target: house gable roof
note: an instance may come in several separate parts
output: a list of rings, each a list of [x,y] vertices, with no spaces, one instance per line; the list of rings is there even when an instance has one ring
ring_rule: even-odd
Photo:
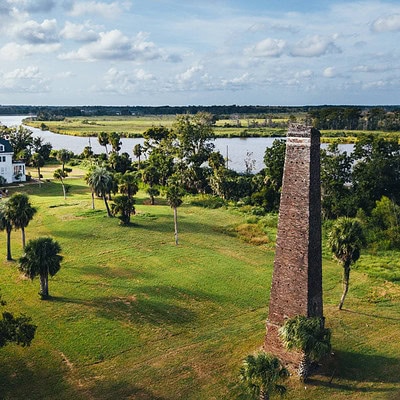
[[[0,147],[0,153],[13,153],[13,149],[9,141],[5,139],[1,138],[0,139],[0,145],[3,145],[1,146]]]

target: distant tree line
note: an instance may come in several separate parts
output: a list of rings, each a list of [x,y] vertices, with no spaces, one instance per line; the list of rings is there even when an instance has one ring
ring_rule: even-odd
[[[362,110],[360,107],[326,107],[309,111],[310,116],[313,120],[313,124],[316,128],[324,130],[362,130],[373,131],[377,130],[390,131],[400,131],[400,108],[388,109],[377,107]]]
[[[394,106],[309,106],[295,106],[225,105],[197,106],[193,105],[183,106],[74,106],[70,107],[52,106],[0,106],[0,115],[35,115],[38,121],[62,120],[66,117],[73,117],[119,115],[124,116],[135,115],[139,116],[160,115],[176,115],[189,114],[194,115],[200,112],[206,112],[212,114],[215,121],[219,119],[229,118],[233,115],[245,116],[249,118],[263,118],[276,114],[285,114],[292,116],[298,113],[307,114],[309,120],[313,120],[313,125],[319,129],[360,130],[384,130],[389,131],[400,130],[400,106]]]

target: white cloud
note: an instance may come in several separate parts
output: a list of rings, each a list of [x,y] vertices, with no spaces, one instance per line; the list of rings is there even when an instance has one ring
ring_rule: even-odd
[[[53,43],[59,41],[57,22],[54,18],[50,20],[46,19],[41,23],[39,23],[33,20],[30,20],[23,23],[15,26],[13,30],[14,36],[28,43],[34,44],[47,43]]]
[[[99,34],[95,31],[96,27],[92,26],[89,21],[83,24],[77,24],[67,21],[66,22],[64,27],[59,34],[65,39],[83,42],[88,42],[97,40],[99,38]]]
[[[278,57],[282,54],[286,44],[287,43],[283,40],[267,38],[254,45],[245,49],[245,54],[249,56],[258,57]]]
[[[372,31],[377,32],[400,31],[400,14],[395,14],[388,16],[379,18],[373,22],[372,27]]]
[[[43,77],[38,67],[36,66],[30,66],[25,68],[19,68],[9,72],[0,74],[1,77],[0,90],[12,90],[18,92],[33,92],[31,93],[47,92],[49,89],[48,84],[48,80]]]
[[[123,11],[130,8],[129,2],[125,2],[121,3],[116,1],[109,3],[98,1],[91,1],[81,2],[77,1],[73,3],[71,8],[69,12],[70,15],[76,17],[84,15],[89,15],[91,16],[96,15],[105,18],[115,18],[119,16]]]
[[[7,61],[14,60],[18,60],[25,57],[37,54],[41,54],[52,53],[56,51],[60,48],[60,43],[48,44],[43,44],[35,45],[29,44],[21,45],[17,43],[12,43],[5,44],[0,50],[0,59],[7,60]]]
[[[309,37],[301,41],[297,42],[291,52],[291,55],[297,57],[319,57],[326,54],[338,53],[342,52],[335,44],[332,40],[318,35],[314,35],[316,36]]]
[[[227,80],[222,80],[222,86],[223,86],[230,89],[238,89],[242,88],[250,83],[251,79],[249,73],[245,73],[239,77],[235,77],[231,79]]]
[[[153,80],[154,78],[154,76],[150,73],[149,73],[142,69],[138,69],[136,70],[135,71],[135,78],[140,81],[146,81]]]
[[[299,71],[295,73],[295,78],[298,79],[302,79],[311,78],[314,74],[310,69],[306,69],[308,70]]]
[[[323,76],[327,78],[333,78],[337,76],[337,73],[335,67],[326,67],[323,72]]]
[[[138,61],[153,60],[162,57],[161,51],[156,47],[154,43],[147,41],[147,35],[141,32],[133,39],[127,37],[120,30],[111,30],[113,31],[99,33],[99,37],[97,41],[83,46],[76,51],[60,54],[59,59],[70,60],[92,61],[101,60],[129,60]]]
[[[194,77],[199,75],[204,69],[205,68],[201,65],[194,65],[182,73],[177,75],[176,78],[179,83],[181,83],[189,81],[193,79],[194,79]]]

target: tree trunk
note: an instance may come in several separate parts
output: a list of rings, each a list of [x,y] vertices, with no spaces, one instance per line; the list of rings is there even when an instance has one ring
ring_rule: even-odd
[[[262,400],[269,400],[270,397],[268,393],[262,390],[260,390],[260,392],[259,399]]]
[[[7,238],[7,261],[12,261],[11,246],[11,234],[12,228],[11,226],[6,228]]]
[[[63,180],[61,180],[62,187],[63,191],[64,200],[66,200],[66,191],[65,186]]]
[[[23,249],[25,248],[26,240],[25,234],[25,230],[24,227],[21,227],[22,244]]]
[[[175,244],[178,245],[178,229],[177,212],[177,207],[175,207],[173,208],[174,214],[174,228]]]
[[[155,199],[153,195],[150,195],[151,205],[154,205],[155,203]]]
[[[298,368],[298,371],[297,371],[301,381],[304,382],[306,381],[309,375],[310,371],[310,362],[309,357],[305,354],[303,354],[303,355]]]
[[[344,301],[348,291],[349,285],[350,265],[347,263],[345,263],[343,273],[343,291],[341,299],[339,305],[339,310],[341,310],[343,306]]]
[[[93,190],[91,191],[92,203],[92,208],[94,211],[95,207],[95,195]]]
[[[38,174],[39,186],[40,188],[41,186],[41,172],[40,167],[37,167]]]
[[[41,274],[40,277],[40,294],[42,298],[42,299],[46,299],[49,297],[48,284],[48,275],[47,273],[45,274]]]
[[[105,205],[107,211],[108,217],[112,217],[112,214],[111,214],[109,206],[107,201],[107,197],[104,193],[103,198]]]

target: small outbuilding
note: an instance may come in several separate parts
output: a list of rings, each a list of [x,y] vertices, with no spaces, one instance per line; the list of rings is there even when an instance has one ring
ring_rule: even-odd
[[[13,149],[9,141],[0,137],[0,176],[4,179],[5,183],[22,182],[26,181],[25,167],[25,163],[20,161],[13,161]]]

